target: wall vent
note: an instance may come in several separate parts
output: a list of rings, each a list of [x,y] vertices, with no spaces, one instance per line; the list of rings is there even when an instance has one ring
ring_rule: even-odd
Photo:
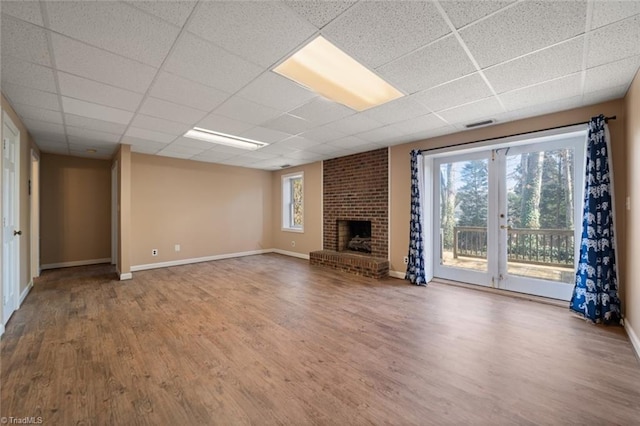
[[[467,128],[473,128],[487,125],[495,123],[495,120],[491,119],[490,120],[486,120],[474,123],[471,123],[464,126]]]

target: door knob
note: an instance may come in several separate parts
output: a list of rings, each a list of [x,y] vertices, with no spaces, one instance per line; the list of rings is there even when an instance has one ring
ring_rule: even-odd
[[[22,235],[22,232],[19,230],[14,230],[13,234],[15,235],[13,236],[19,235],[17,236]]]

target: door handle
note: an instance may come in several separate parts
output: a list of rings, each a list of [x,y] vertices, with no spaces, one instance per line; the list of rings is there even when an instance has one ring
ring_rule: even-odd
[[[22,235],[22,231],[18,230],[14,230],[13,234],[14,236],[18,236]]]
[[[511,230],[513,228],[509,225],[500,225],[500,228],[503,229]]]

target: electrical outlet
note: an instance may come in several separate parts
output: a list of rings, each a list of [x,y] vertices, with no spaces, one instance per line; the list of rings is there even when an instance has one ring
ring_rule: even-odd
[[[408,256],[404,256],[403,259],[404,264],[408,264],[409,258],[408,260]]]
[[[176,244],[174,248],[175,248],[175,252],[180,252],[181,248],[180,244]]]
[[[158,254],[158,250],[156,249],[152,249],[152,256],[157,256]]]
[[[631,209],[631,203],[630,196],[627,196],[626,199],[626,208],[629,212]]]
[[[295,247],[296,243],[295,241],[291,241],[291,246],[294,247]]]

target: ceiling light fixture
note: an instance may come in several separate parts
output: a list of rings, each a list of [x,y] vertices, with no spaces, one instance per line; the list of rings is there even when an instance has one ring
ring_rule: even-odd
[[[269,144],[263,142],[217,132],[202,128],[194,127],[194,128],[185,133],[184,137],[201,140],[213,143],[230,146],[242,149],[253,150],[264,147]]]
[[[347,106],[357,111],[362,111],[404,96],[404,94],[398,90],[324,38],[319,36],[276,67],[273,71],[296,82],[329,99]]]

